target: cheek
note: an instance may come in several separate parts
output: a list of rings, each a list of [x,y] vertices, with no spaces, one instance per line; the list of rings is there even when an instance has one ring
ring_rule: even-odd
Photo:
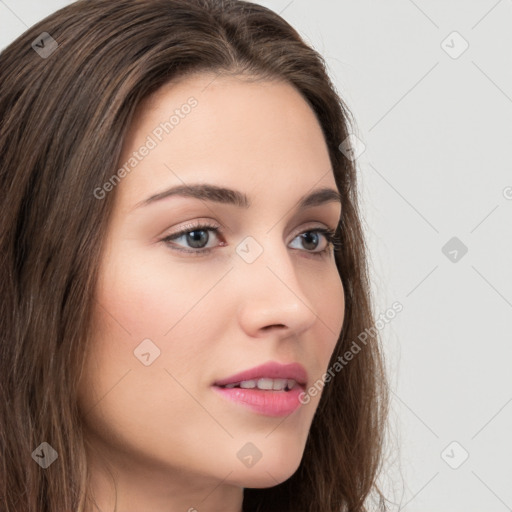
[[[205,278],[203,273],[193,272],[174,262],[159,250],[153,255],[139,254],[133,251],[125,258],[110,259],[99,281],[97,292],[97,300],[104,310],[99,312],[103,320],[102,325],[108,325],[108,329],[129,335],[133,341],[146,338],[160,338],[166,335],[187,313],[200,297],[199,293],[204,286]]]
[[[205,284],[196,289],[200,282],[190,284],[190,277],[182,271],[146,262],[134,264],[134,258],[114,261],[110,259],[101,274],[97,285],[92,337],[89,344],[84,375],[80,385],[80,406],[85,415],[88,428],[96,437],[124,449],[128,447],[142,457],[146,454],[156,457],[163,445],[168,447],[168,453],[180,453],[189,434],[181,431],[187,425],[181,418],[189,418],[192,423],[201,425],[202,411],[179,384],[184,382],[186,389],[194,390],[191,383],[186,381],[187,376],[192,375],[198,360],[197,354],[204,352],[204,339],[198,335],[198,323],[192,307],[204,293]],[[175,432],[181,446],[165,445],[170,442],[159,430],[162,426]],[[210,323],[206,313],[201,309],[201,323]],[[146,352],[151,363],[147,366],[143,363]]]
[[[91,345],[94,356],[103,366],[102,380],[107,373],[111,376],[105,382],[105,386],[128,369],[139,371],[142,367],[147,370],[154,369],[184,372],[198,362],[198,355],[208,350],[209,332],[216,326],[224,325],[219,318],[219,289],[214,286],[230,267],[221,265],[200,268],[200,263],[175,261],[165,251],[122,248],[114,259],[112,253],[106,256],[96,291],[94,333]],[[150,362],[149,366],[143,366],[142,355],[149,352],[149,356],[145,356],[146,362]]]
[[[321,279],[317,281],[311,281],[309,285],[311,287],[309,295],[316,312],[318,328],[322,329],[325,333],[326,345],[326,350],[332,352],[342,329],[344,321],[345,301],[345,293],[341,278],[337,270],[334,266],[323,274]]]
[[[318,299],[318,322],[324,334],[324,342],[322,345],[320,366],[322,370],[316,378],[321,379],[325,372],[329,371],[329,364],[337,343],[343,326],[345,314],[345,294],[339,273],[335,269],[325,283],[324,293],[321,293]]]
[[[329,297],[325,299],[329,304],[329,311],[332,319],[331,323],[337,338],[340,333],[344,322],[345,300],[345,291],[339,274],[337,270],[334,270],[332,278],[332,286],[330,290]]]

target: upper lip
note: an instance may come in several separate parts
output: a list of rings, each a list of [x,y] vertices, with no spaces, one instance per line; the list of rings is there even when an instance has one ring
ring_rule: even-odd
[[[283,364],[276,362],[268,362],[261,365],[241,372],[217,381],[213,384],[217,386],[224,386],[230,384],[236,384],[244,381],[253,380],[257,380],[261,378],[284,379],[292,379],[302,386],[306,385],[308,378],[306,370],[301,364],[297,363]]]

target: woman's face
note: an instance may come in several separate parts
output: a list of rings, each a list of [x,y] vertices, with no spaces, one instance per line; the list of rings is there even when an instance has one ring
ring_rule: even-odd
[[[265,377],[289,378],[288,374],[271,374],[265,369],[245,381],[244,388],[219,389],[214,383],[266,363],[299,363],[307,373],[304,389],[315,383],[325,372],[343,324],[344,293],[333,255],[327,248],[327,240],[320,230],[337,228],[342,204],[331,198],[298,208],[302,199],[320,189],[337,190],[325,141],[313,111],[292,86],[277,82],[254,82],[203,74],[164,87],[142,104],[127,136],[119,166],[132,162],[110,182],[115,184],[116,202],[102,259],[95,303],[94,333],[80,386],[80,403],[89,442],[114,470],[126,497],[134,487],[143,483],[156,489],[163,482],[186,492],[211,486],[271,487],[289,478],[299,466],[320,393],[303,406],[297,398],[298,391],[245,389],[255,384],[278,387],[285,382]],[[237,194],[211,193],[206,196],[167,193],[171,188],[201,184],[232,189]],[[246,195],[248,204],[239,204],[238,195]],[[111,193],[109,183],[97,195]],[[246,405],[243,396],[260,404]]]

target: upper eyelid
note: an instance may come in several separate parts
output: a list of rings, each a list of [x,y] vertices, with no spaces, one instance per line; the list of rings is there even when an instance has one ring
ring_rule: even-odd
[[[200,222],[187,224],[175,232],[164,236],[163,239],[168,239],[172,237],[179,237],[192,231],[197,230],[213,231],[217,234],[225,235],[226,228],[222,225],[207,221],[198,221]],[[313,231],[319,231],[326,230],[336,232],[338,228],[339,223],[333,228],[326,223],[322,226],[311,226],[302,228],[294,231],[294,238],[306,232]],[[310,221],[313,222],[320,222],[318,221]]]

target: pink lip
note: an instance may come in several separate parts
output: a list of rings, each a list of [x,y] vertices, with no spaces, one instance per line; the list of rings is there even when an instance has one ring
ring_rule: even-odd
[[[300,396],[304,390],[302,386],[297,386],[289,391],[281,391],[252,389],[232,388],[222,388],[217,386],[213,386],[214,390],[229,400],[237,402],[243,406],[248,407],[258,413],[268,416],[279,417],[286,416],[294,412],[301,405]]]
[[[251,380],[257,380],[261,378],[284,379],[292,379],[302,386],[306,385],[308,378],[305,368],[300,363],[292,363],[284,365],[276,362],[269,362],[264,364],[220,380],[214,383],[215,386],[224,386],[228,384],[238,383],[242,381]]]
[[[305,368],[297,362],[285,365],[275,362],[270,362],[217,381],[213,385],[213,389],[226,398],[247,407],[263,415],[277,417],[289,415],[301,405],[299,398],[305,389],[308,378]],[[244,381],[261,379],[259,378],[286,379],[293,379],[298,383],[293,389],[286,391],[234,388],[227,388],[219,387],[229,384],[234,384]]]

